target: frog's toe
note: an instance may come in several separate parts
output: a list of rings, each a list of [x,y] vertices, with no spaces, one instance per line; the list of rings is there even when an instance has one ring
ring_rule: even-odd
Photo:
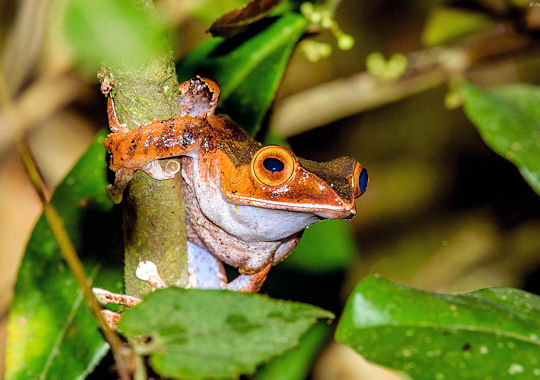
[[[124,190],[133,177],[134,171],[129,169],[121,168],[116,171],[114,184],[106,186],[106,191],[111,200],[116,204],[120,203],[122,199]]]
[[[110,310],[105,309],[100,311],[100,312],[108,326],[113,330],[115,330],[117,326],[121,319],[121,314],[114,312]]]
[[[166,165],[164,170],[166,174],[167,175],[172,176],[169,178],[174,178],[174,177],[180,170],[180,163],[176,160],[169,160]]]
[[[159,180],[165,180],[174,178],[180,169],[180,164],[175,160],[169,160],[164,170],[159,163],[157,159],[144,165],[141,170],[150,176],[154,179]]]

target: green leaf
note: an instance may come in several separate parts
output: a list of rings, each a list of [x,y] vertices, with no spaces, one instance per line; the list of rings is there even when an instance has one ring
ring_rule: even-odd
[[[282,356],[275,359],[261,368],[257,373],[253,380],[301,380],[306,379],[310,369],[319,351],[329,335],[330,330],[330,326],[324,322],[320,322],[307,331],[301,339],[299,346],[289,351]]]
[[[457,38],[483,29],[493,24],[489,18],[482,13],[461,9],[442,7],[438,7],[432,11],[426,23],[425,29],[422,34],[422,41],[425,46],[435,46],[443,44]]]
[[[65,262],[43,214],[32,232],[19,272],[9,318],[9,338],[6,361],[6,379],[76,379],[85,377],[109,349],[99,332],[97,323],[88,308],[78,284]],[[103,257],[110,254],[112,245],[119,242],[121,236],[119,215],[113,213],[113,206],[105,193],[106,179],[106,164],[103,143],[105,133],[101,133],[56,190],[52,198],[52,204],[56,207],[75,246],[84,261],[87,275],[94,280],[94,285],[114,291],[121,290],[121,271],[109,263],[103,263]]]
[[[508,288],[490,288],[460,295],[440,294],[411,289],[375,276],[362,281],[349,298],[336,333],[336,339],[340,342],[349,345],[369,360],[403,372],[416,380],[451,379],[532,379],[540,376],[540,298],[524,291]]]
[[[249,294],[219,290],[189,290],[178,288],[169,288],[152,293],[138,306],[125,312],[117,329],[124,335],[134,339],[135,350],[141,353],[150,355],[151,366],[162,376],[186,379],[227,378],[253,372],[257,366],[297,345],[302,334],[320,318],[334,318],[332,313],[310,305],[276,300],[257,294]]]
[[[261,122],[273,99],[286,67],[286,64],[295,44],[307,27],[307,22],[301,15],[294,13],[286,13],[280,17],[266,18],[248,27],[246,31],[226,40],[220,37],[210,39],[195,49],[177,65],[177,72],[180,81],[187,80],[197,75],[209,77],[217,80],[221,86],[220,106],[222,111],[227,114],[237,123],[252,135],[256,134],[260,127]]]
[[[464,84],[462,88],[465,111],[470,120],[476,125],[483,139],[490,148],[516,165],[524,177],[535,191],[540,195],[540,87],[531,85],[513,85],[487,90],[483,90],[470,84]]]
[[[350,265],[356,254],[356,246],[353,234],[347,221],[339,220],[327,220],[313,225],[306,229],[299,243],[290,256],[280,265],[297,270],[315,273],[330,272],[342,270]]]
[[[128,65],[127,60],[144,64],[144,60],[151,60],[155,55],[156,50],[162,47],[162,42],[165,37],[164,22],[160,22],[154,13],[134,5],[134,1],[120,0],[69,0],[65,10],[63,22],[65,35],[76,60],[87,69],[94,70],[102,61],[111,62],[121,62]]]

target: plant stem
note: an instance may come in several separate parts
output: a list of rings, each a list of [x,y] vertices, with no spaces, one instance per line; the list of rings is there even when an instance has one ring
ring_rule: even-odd
[[[124,193],[123,207],[125,289],[127,294],[141,298],[152,290],[148,284],[135,278],[136,265],[145,260],[152,261],[157,267],[160,275],[167,285],[184,285],[187,279],[187,240],[181,175],[177,175],[174,179],[161,181],[155,180],[138,170]],[[105,62],[104,66],[114,79],[114,88],[111,94],[114,98],[117,117],[121,123],[126,123],[129,129],[133,129],[146,121],[180,115],[181,109],[179,101],[178,81],[175,70],[172,51],[165,40],[152,57],[143,62],[127,60],[120,62]],[[133,0],[134,4],[143,8],[147,11],[154,11],[151,0]]]
[[[80,260],[58,213],[49,201],[48,193],[42,180],[35,162],[26,144],[22,138],[18,139],[18,146],[21,158],[30,179],[43,205],[44,213],[55,238],[65,259],[79,284],[88,303],[92,312],[97,320],[103,333],[112,351],[119,375],[122,380],[128,380],[131,378],[129,369],[128,358],[131,354],[131,350],[124,344],[120,338],[109,326],[103,317],[101,313],[102,308],[97,301],[92,291],[91,286]]]

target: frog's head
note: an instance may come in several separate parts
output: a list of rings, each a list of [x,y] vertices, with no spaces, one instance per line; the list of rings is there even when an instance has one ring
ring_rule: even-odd
[[[343,157],[321,163],[300,158],[284,147],[273,145],[268,145],[257,150],[252,156],[249,164],[235,166],[230,164],[226,169],[226,177],[230,179],[223,184],[224,195],[231,203],[248,205],[279,210],[286,210],[313,214],[323,219],[335,219],[350,218],[356,214],[355,199],[365,192],[368,184],[368,178],[367,171],[352,157]]]

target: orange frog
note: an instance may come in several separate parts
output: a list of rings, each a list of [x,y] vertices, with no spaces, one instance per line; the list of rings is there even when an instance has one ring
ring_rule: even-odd
[[[297,244],[304,229],[311,224],[326,219],[350,218],[356,214],[355,199],[365,192],[368,182],[367,172],[354,158],[342,157],[329,162],[320,163],[299,158],[287,149],[276,145],[264,146],[256,141],[224,115],[215,114],[220,88],[214,81],[198,77],[180,85],[182,116],[148,122],[131,131],[117,121],[111,97],[107,104],[111,132],[105,142],[106,149],[111,153],[110,169],[117,173],[115,183],[109,190],[118,197],[137,169],[157,179],[173,178],[179,170],[179,165],[172,159],[163,169],[157,160],[181,156],[188,232],[188,262],[191,286],[202,288],[222,288],[250,292],[259,291],[271,266],[286,258]],[[222,262],[239,269],[240,275],[228,284],[223,268]]]

